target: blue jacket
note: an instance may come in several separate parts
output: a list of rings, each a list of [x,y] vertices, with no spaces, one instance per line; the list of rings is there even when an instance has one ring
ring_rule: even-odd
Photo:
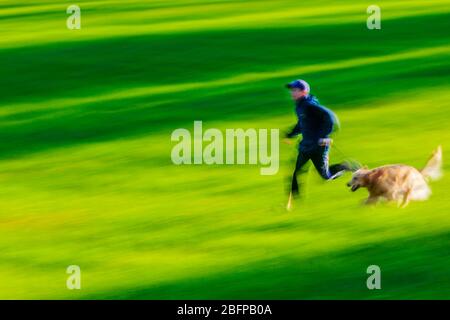
[[[298,119],[298,121],[294,128],[286,136],[290,138],[302,133],[303,138],[299,146],[300,149],[304,151],[310,151],[319,147],[318,142],[320,138],[328,138],[335,128],[339,126],[339,122],[335,114],[330,110],[320,105],[316,97],[309,95],[296,101],[296,109],[295,109]]]

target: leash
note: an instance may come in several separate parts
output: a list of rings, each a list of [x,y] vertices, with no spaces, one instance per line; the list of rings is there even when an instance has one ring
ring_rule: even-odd
[[[344,159],[345,160],[355,165],[356,168],[362,168],[363,166],[361,163],[353,158],[349,157],[339,148],[337,146],[333,141],[332,145],[331,145]]]
[[[338,151],[339,154],[345,158],[348,158],[344,152],[342,152],[340,148],[339,149],[333,140],[332,147],[337,151]]]

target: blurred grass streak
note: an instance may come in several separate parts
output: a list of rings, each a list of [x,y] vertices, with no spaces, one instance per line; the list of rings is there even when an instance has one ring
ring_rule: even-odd
[[[294,123],[293,106],[282,85],[292,78],[306,77],[323,104],[337,111],[343,127],[335,142],[346,154],[372,167],[390,163],[405,163],[421,167],[438,143],[449,151],[449,60],[448,9],[445,1],[428,1],[426,8],[420,1],[382,1],[382,31],[367,31],[365,24],[367,3],[321,1],[299,7],[297,1],[277,1],[149,1],[81,1],[83,23],[79,33],[65,30],[66,5],[55,1],[30,1],[22,5],[6,0],[0,5],[1,47],[0,92],[0,298],[148,298],[354,298],[421,299],[450,297],[448,241],[450,228],[449,175],[431,185],[434,193],[429,201],[400,210],[388,204],[372,208],[360,206],[366,191],[351,194],[345,187],[346,179],[323,183],[314,171],[309,171],[304,197],[292,214],[284,211],[286,181],[292,170],[296,149],[282,144],[279,175],[263,177],[256,166],[172,166],[170,132],[179,127],[192,128],[193,120],[204,120],[204,128],[288,128]],[[381,265],[383,290],[374,292],[365,289],[366,267],[371,264]],[[67,265],[81,265],[83,290],[74,292],[65,288]],[[342,160],[342,156],[333,149],[332,160]]]
[[[127,1],[126,8],[121,1],[78,1],[85,14],[84,25],[88,32],[67,34],[62,25],[65,10],[67,5],[56,1],[28,7],[7,7],[0,10],[2,17],[1,26],[5,28],[4,36],[0,40],[2,47],[13,47],[46,42],[55,42],[69,40],[82,40],[143,34],[165,34],[195,32],[205,30],[229,30],[245,28],[261,29],[261,23],[266,27],[297,26],[300,19],[303,26],[313,25],[339,24],[343,21],[364,23],[367,15],[359,15],[360,11],[364,13],[371,2],[366,1],[356,4],[350,0],[342,1],[337,5],[328,1],[322,1],[306,6],[299,6],[295,0],[269,1],[198,1],[187,3],[176,1],[169,2],[167,7],[157,8],[141,0]],[[422,1],[402,1],[383,1],[378,3],[383,7],[383,16],[385,20],[424,14],[448,12],[448,6],[446,0],[433,0],[432,5],[424,6]],[[20,18],[22,23],[18,24],[15,18]],[[45,22],[40,18],[46,17]],[[36,14],[40,19],[35,19]]]

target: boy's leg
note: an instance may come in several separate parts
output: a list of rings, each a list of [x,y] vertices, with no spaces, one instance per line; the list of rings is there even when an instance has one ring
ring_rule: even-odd
[[[299,151],[298,157],[297,157],[295,169],[292,178],[291,190],[291,194],[294,196],[298,196],[299,192],[298,180],[297,175],[303,171],[305,164],[309,161],[310,157],[309,155],[301,151]]]
[[[311,159],[315,167],[321,176],[326,180],[334,179],[338,177],[346,170],[348,170],[347,166],[343,164],[339,164],[329,165],[329,147],[321,147],[312,155]]]
[[[309,155],[306,154],[301,151],[299,151],[298,157],[297,157],[295,169],[292,178],[291,188],[286,209],[289,211],[293,208],[292,207],[293,198],[299,195],[299,191],[298,180],[297,175],[302,171],[303,171],[305,164],[310,160]]]

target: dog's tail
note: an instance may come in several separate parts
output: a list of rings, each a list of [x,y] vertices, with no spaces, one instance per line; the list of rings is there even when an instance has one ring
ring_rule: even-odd
[[[433,152],[433,154],[425,166],[421,171],[421,172],[425,179],[435,180],[439,179],[442,175],[441,166],[442,168],[442,150],[441,146],[437,146],[439,147]]]

